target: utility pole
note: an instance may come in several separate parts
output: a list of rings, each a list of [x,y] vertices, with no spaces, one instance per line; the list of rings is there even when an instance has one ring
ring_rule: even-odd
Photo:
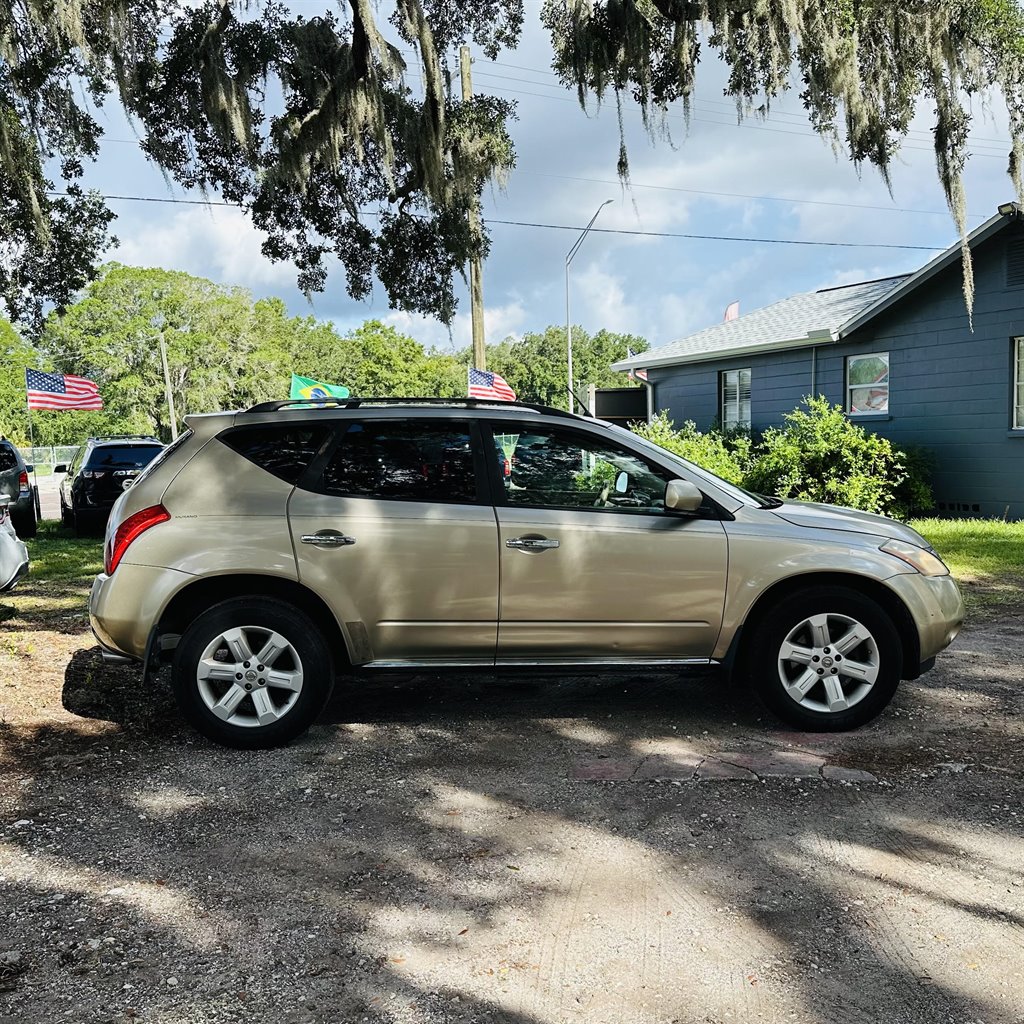
[[[158,333],[159,344],[165,387],[165,396],[168,408],[170,423],[171,441],[177,440],[178,433],[166,349],[164,334],[165,319],[162,313],[157,313],[150,321]],[[158,298],[160,293],[154,293],[154,298]]]
[[[470,258],[470,288],[472,331],[473,365],[478,369],[486,369],[486,360],[481,260],[478,253]],[[471,74],[471,60],[469,45],[461,45],[460,50],[460,62],[462,98],[465,103],[473,96]],[[471,201],[469,216],[470,230],[474,243],[479,243],[482,235],[479,201],[474,195]]]

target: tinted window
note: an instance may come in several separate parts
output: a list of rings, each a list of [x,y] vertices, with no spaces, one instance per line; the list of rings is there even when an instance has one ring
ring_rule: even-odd
[[[138,469],[149,464],[162,450],[162,446],[133,445],[105,445],[94,448],[87,461],[89,469]]]
[[[338,447],[326,465],[321,489],[333,494],[393,499],[445,502],[475,501],[477,496],[471,441],[468,424],[461,422],[371,422],[356,422],[346,426]]]
[[[295,484],[321,447],[328,435],[328,427],[321,425],[294,424],[290,425],[264,425],[239,428],[220,436],[220,440],[247,459],[266,471],[290,484]]]
[[[0,444],[0,473],[18,467],[18,462],[17,457],[12,447],[6,444]]]
[[[639,456],[613,442],[570,431],[542,430],[524,425],[523,433],[497,433],[511,429],[509,424],[494,424],[495,442],[507,504],[515,505],[649,512],[663,510],[666,485],[672,477],[669,473],[653,468]]]

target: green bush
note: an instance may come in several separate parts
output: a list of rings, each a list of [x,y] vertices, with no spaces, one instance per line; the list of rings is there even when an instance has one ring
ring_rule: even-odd
[[[784,428],[769,428],[759,443],[743,483],[752,490],[785,498],[834,504],[871,512],[904,517],[930,505],[930,494],[920,453],[910,459],[889,441],[850,421],[840,406],[833,406],[823,397],[804,399],[804,406],[786,415]]]
[[[733,431],[727,437],[718,431],[700,432],[693,421],[687,421],[677,430],[665,412],[661,412],[648,423],[636,425],[633,429],[640,436],[735,484],[741,484],[751,456],[751,441],[749,436]]]

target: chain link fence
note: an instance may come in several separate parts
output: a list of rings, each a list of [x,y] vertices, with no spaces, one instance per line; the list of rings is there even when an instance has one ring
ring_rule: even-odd
[[[69,463],[78,449],[78,446],[66,446],[30,447],[26,446],[20,449],[26,463],[40,467],[50,467],[62,463]]]

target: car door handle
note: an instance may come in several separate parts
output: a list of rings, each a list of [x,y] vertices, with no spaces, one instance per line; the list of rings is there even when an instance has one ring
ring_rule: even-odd
[[[515,538],[507,539],[505,543],[506,547],[510,549],[528,551],[540,551],[560,548],[560,544],[559,540],[540,537],[519,537]]]
[[[355,538],[347,536],[337,531],[325,530],[313,534],[301,535],[301,543],[322,547],[338,547],[354,545],[356,542]]]

